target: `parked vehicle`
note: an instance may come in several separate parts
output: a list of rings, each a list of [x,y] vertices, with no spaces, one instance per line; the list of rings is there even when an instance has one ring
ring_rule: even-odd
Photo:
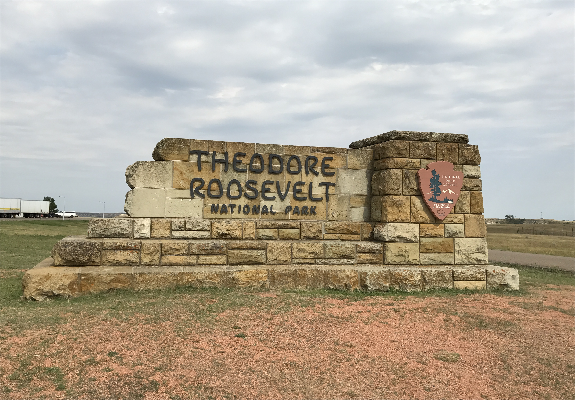
[[[21,217],[28,218],[33,218],[48,217],[50,202],[41,200],[28,200],[4,198],[0,198],[0,217],[5,218]]]
[[[0,198],[0,218],[10,218],[18,216],[20,212],[21,199]]]
[[[56,216],[67,218],[77,218],[78,216],[75,211],[66,211],[64,212],[60,212],[56,213]]]

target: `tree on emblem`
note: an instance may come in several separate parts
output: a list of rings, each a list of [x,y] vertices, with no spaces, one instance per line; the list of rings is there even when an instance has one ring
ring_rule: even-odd
[[[436,173],[435,169],[433,170],[432,171],[432,177],[430,180],[430,184],[429,186],[432,191],[432,197],[428,200],[430,201],[437,202],[441,202],[441,201],[437,199],[437,196],[441,194],[441,190],[440,187],[442,184],[439,179],[440,175]]]

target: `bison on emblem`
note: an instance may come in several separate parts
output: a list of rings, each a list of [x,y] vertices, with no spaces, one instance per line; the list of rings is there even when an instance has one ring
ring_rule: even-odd
[[[463,182],[463,172],[458,171],[454,171],[452,163],[444,161],[439,161],[428,164],[426,169],[421,169],[418,171],[419,187],[425,202],[433,214],[438,218],[442,220],[449,214],[454,207],[459,197]]]

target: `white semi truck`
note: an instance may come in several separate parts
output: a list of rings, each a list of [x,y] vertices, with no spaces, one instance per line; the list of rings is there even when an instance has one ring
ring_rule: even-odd
[[[49,214],[49,208],[50,202],[41,200],[27,200],[8,198],[0,198],[0,217],[5,218],[21,217],[28,218],[34,218],[47,217]]]

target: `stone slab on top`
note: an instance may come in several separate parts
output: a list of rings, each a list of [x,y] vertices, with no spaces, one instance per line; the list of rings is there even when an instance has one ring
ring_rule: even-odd
[[[428,132],[406,131],[401,131],[393,130],[388,132],[375,136],[353,142],[349,146],[350,148],[355,149],[370,147],[377,144],[393,140],[416,141],[439,142],[468,144],[468,135],[462,134]]]

